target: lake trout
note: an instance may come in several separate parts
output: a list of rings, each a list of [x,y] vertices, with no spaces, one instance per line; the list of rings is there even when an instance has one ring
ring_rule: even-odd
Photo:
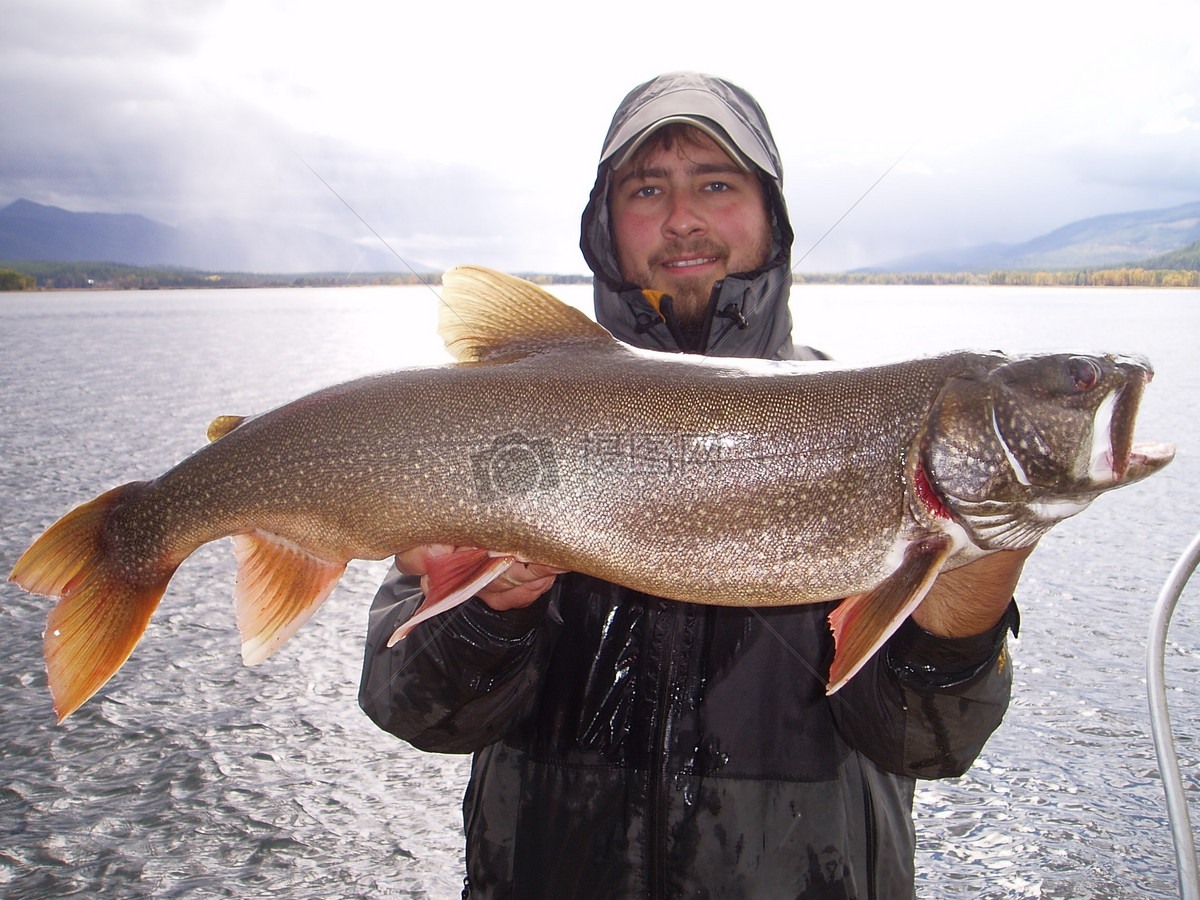
[[[431,562],[430,591],[420,612],[396,633],[464,601],[518,560],[586,573],[654,595],[694,603],[763,606],[845,599],[830,616],[836,650],[827,689],[842,686],[920,602],[938,573],[994,551],[1030,546],[1059,520],[1082,511],[1100,493],[1144,478],[1170,462],[1175,448],[1163,443],[1133,444],[1135,417],[1151,369],[1143,360],[1113,355],[1058,354],[1016,358],[997,353],[962,352],[868,368],[674,355],[629,348],[581,313],[527,282],[484,269],[465,267],[445,273],[439,332],[457,363],[372,376],[322,390],[254,418],[219,417],[209,429],[212,442],[154,480],[126,483],[71,511],[46,531],[18,561],[9,578],[28,591],[61,599],[49,614],[43,649],[59,722],[101,687],[131,655],[176,568],[201,544],[231,535],[239,564],[233,596],[246,664],[265,659],[302,625],[335,587],[350,558],[384,559],[417,544],[449,544],[461,549]]]

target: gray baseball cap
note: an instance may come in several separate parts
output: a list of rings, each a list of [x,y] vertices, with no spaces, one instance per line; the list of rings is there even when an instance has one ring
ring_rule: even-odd
[[[782,167],[764,115],[751,94],[723,79],[698,73],[678,72],[663,75],[631,91],[616,112],[605,140],[599,163],[616,170],[625,164],[658,129],[675,122],[683,122],[695,126],[711,137],[728,155],[748,172],[754,166],[777,182],[782,180]]]

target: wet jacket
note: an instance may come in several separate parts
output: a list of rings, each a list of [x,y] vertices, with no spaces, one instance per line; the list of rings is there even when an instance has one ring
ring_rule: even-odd
[[[390,650],[385,641],[421,600],[416,580],[392,571],[372,607],[360,697],[361,706],[380,727],[427,751],[475,754],[464,804],[468,889],[470,898],[912,898],[915,839],[911,815],[914,779],[956,776],[968,768],[1006,711],[1011,679],[1004,632],[1017,624],[1015,605],[995,630],[977,637],[949,640],[929,635],[909,620],[838,694],[827,698],[823,689],[833,649],[826,618],[832,603],[756,610],[670,602],[574,572],[563,576],[530,608],[498,614],[477,599],[420,626]],[[730,276],[713,287],[706,352],[777,358],[792,355],[787,305],[791,234],[776,177],[768,176],[777,250],[765,270]],[[603,160],[583,224],[583,247],[596,272],[597,318],[623,339],[649,348],[681,350],[672,321],[617,274],[606,235],[606,169]]]

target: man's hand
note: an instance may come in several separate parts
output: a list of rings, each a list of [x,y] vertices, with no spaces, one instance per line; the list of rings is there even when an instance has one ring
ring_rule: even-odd
[[[981,634],[996,626],[1009,604],[1026,559],[1033,550],[1033,546],[1018,550],[1000,551],[939,575],[921,604],[912,614],[913,621],[927,631],[945,637],[965,637]]]
[[[504,611],[529,606],[552,585],[556,576],[566,570],[535,564],[517,562],[477,594],[478,598],[495,611]],[[421,576],[421,587],[428,594],[427,558],[452,552],[460,548],[449,545],[432,544],[413,547],[396,556],[397,569],[406,574]]]

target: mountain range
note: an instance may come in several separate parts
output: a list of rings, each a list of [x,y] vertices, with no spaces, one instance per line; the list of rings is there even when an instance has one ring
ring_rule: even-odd
[[[0,261],[108,262],[134,266],[169,266],[220,272],[261,272],[400,271],[407,268],[384,248],[366,247],[311,230],[295,228],[269,229],[256,224],[215,220],[176,228],[135,214],[85,213],[72,211],[19,199],[0,210]]]
[[[855,271],[868,273],[963,272],[989,272],[997,270],[1041,270],[1099,268],[1141,263],[1179,250],[1200,241],[1200,201],[1166,209],[1112,214],[1080,220],[1028,241],[1016,244],[991,244],[912,255]]]
[[[336,272],[398,272],[407,268],[384,248],[366,247],[308,229],[272,229],[244,222],[212,221],[175,228],[138,215],[74,212],[21,199],[0,210],[0,261],[109,262],[135,266],[169,266],[218,272],[293,273]],[[1200,201],[1166,209],[1104,215],[1074,222],[1037,238],[1018,244],[991,244],[917,254],[855,271],[865,273],[937,273],[1100,268],[1142,263],[1148,268],[1193,268],[1200,245]],[[417,271],[432,271],[432,267],[412,263]]]

